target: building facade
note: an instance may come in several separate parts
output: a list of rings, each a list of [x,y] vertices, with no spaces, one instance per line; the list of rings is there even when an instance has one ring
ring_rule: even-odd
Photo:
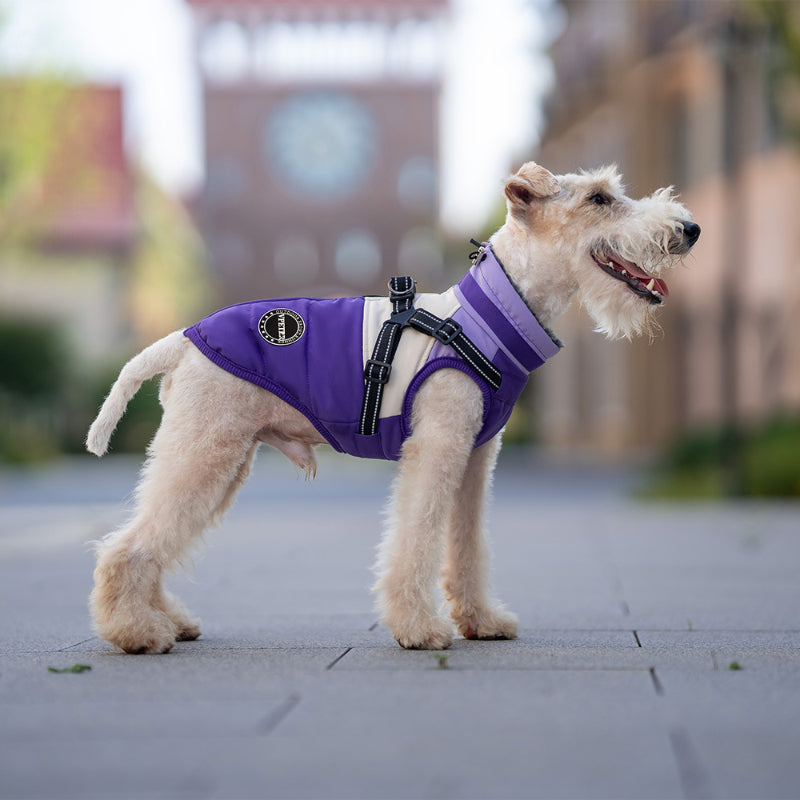
[[[199,219],[223,301],[230,302],[266,296],[384,293],[389,275],[411,271],[423,282],[440,277],[443,256],[437,231],[438,206],[440,69],[437,42],[445,4],[439,0],[295,0],[189,0],[194,13],[197,66],[203,86],[206,181],[199,204]]]
[[[653,342],[607,342],[591,331],[585,315],[572,310],[557,328],[568,346],[550,367],[542,387],[543,439],[549,445],[622,455],[664,444],[682,432],[724,422],[755,423],[775,413],[800,411],[800,353],[794,344],[800,336],[800,232],[796,223],[800,200],[800,159],[779,121],[774,30],[746,3],[721,1],[716,3],[609,0],[601,3],[565,0],[566,27],[552,50],[557,82],[548,106],[548,129],[535,158],[556,173],[617,162],[632,196],[648,194],[660,186],[674,185],[704,231],[685,267],[667,277],[672,292],[660,319],[665,332]]]

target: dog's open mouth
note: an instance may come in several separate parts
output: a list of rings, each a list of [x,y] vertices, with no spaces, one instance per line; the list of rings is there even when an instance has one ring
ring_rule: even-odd
[[[635,264],[626,260],[615,254],[605,251],[601,252],[592,252],[592,257],[599,267],[612,277],[625,283],[631,291],[653,304],[660,304],[669,293],[668,287],[664,281],[647,274]]]

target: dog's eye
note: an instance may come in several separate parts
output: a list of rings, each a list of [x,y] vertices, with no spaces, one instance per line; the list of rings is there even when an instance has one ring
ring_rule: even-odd
[[[602,192],[596,192],[589,197],[589,202],[599,206],[603,206],[611,204],[611,198],[606,194]]]

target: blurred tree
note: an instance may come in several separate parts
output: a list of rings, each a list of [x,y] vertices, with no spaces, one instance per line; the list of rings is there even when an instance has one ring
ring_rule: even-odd
[[[67,85],[61,77],[47,74],[33,77],[3,79],[0,83],[0,271],[14,258],[13,252],[28,244],[38,228],[46,192],[45,177],[57,144],[57,120],[62,117],[67,97]],[[13,314],[0,311],[0,460],[27,462],[51,456],[55,451],[55,409],[68,371],[63,345],[63,332],[50,325],[24,318],[18,309]],[[0,8],[0,28],[3,24],[3,14]]]
[[[163,191],[159,185],[141,173],[137,178],[137,198],[140,232],[133,255],[130,298],[131,314],[139,341],[147,344],[171,331],[194,322],[197,316],[209,310],[212,303],[211,281],[202,241],[183,204]]]
[[[60,77],[44,75],[4,81],[0,87],[0,248],[23,244],[38,226],[36,222],[43,209],[46,190],[45,176],[58,142],[58,121],[62,119],[68,92],[66,83]]]
[[[800,4],[794,0],[752,0],[752,5],[768,26],[774,46],[771,66],[772,70],[774,101],[777,112],[788,134],[800,140]]]

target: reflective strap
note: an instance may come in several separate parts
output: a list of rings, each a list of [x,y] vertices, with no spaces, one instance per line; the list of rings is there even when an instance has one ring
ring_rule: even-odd
[[[383,388],[390,378],[391,372],[391,364],[395,354],[404,322],[394,321],[390,318],[382,327],[375,344],[371,358],[366,363],[364,372],[365,388],[359,425],[359,435],[373,435],[377,432],[379,413],[382,401]],[[415,281],[409,276],[392,277],[389,282],[390,298],[393,308],[392,317],[412,310],[415,291]]]
[[[450,318],[443,320],[431,313],[423,309],[418,309],[409,321],[409,326],[435,337],[439,341],[452,347],[464,360],[493,390],[497,391],[501,385],[502,375],[498,368],[480,351],[463,331],[458,323]]]
[[[499,389],[502,378],[501,372],[474,344],[464,332],[461,325],[451,318],[442,319],[424,309],[412,309],[415,290],[413,279],[408,276],[391,278],[389,285],[393,307],[392,317],[384,323],[379,334],[371,357],[366,363],[364,373],[365,389],[359,426],[359,435],[372,435],[377,433],[383,390],[391,375],[391,366],[402,330],[407,326],[431,336],[441,343],[452,347],[473,371],[495,391]]]

